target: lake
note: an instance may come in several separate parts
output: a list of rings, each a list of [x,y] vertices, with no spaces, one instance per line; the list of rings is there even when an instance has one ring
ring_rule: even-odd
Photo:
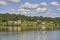
[[[53,31],[30,31],[18,32],[0,32],[0,40],[60,40],[60,30],[55,30]]]

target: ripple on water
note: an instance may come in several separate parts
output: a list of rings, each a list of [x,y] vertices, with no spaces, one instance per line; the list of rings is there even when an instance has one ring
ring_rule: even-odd
[[[60,40],[60,30],[55,31],[57,30],[53,31],[30,31],[17,33],[18,32],[7,32],[9,33],[4,32],[0,32],[0,40]]]

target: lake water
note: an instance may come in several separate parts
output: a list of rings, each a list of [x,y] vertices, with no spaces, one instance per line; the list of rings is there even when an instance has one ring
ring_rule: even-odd
[[[4,32],[0,32],[0,40],[60,40],[60,30],[57,30],[53,31],[32,31],[22,32],[16,33],[18,32],[7,32],[9,33]]]

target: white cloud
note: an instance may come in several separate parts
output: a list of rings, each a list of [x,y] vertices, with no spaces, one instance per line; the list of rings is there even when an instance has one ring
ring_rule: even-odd
[[[18,9],[19,12],[26,12],[27,13],[31,11],[29,9],[25,9],[21,8],[23,9]]]
[[[50,4],[53,6],[55,6],[57,11],[60,11],[60,3],[56,2],[51,2]]]
[[[60,8],[57,8],[58,11],[60,11]]]
[[[10,9],[10,14],[15,13],[15,9]]]
[[[27,2],[25,4],[21,5],[20,9],[21,8],[37,8],[39,6],[36,4],[31,4]]]
[[[49,12],[49,9],[45,6],[49,6],[48,5],[46,2],[42,2],[39,4],[32,4],[28,2],[27,2],[24,4],[20,5],[19,9],[16,10],[12,9],[9,11],[12,13],[25,14],[32,14],[41,13],[45,13]],[[8,4],[4,2],[6,1],[7,3],[8,1],[11,2],[19,2],[21,0],[7,0],[3,1],[0,1],[0,5],[5,5]],[[39,7],[42,6],[44,7]]]
[[[7,2],[2,0],[0,0],[0,5],[5,6],[7,5]]]
[[[39,12],[45,13],[48,12],[48,9],[44,7],[45,8],[37,8],[36,11]]]
[[[28,2],[27,2],[24,4],[20,5],[19,9],[18,10],[20,13],[25,14],[23,13],[28,14],[32,14],[41,13],[45,13],[49,12],[49,9],[45,6],[47,6],[49,5],[45,2],[43,2],[39,4],[32,4]],[[44,7],[39,7],[42,6]]]
[[[31,9],[26,9],[22,8],[18,9],[17,13],[20,14],[33,14],[44,13],[48,13],[49,11],[49,9],[44,7],[45,8],[38,8],[30,10]]]
[[[54,6],[59,6],[60,4],[57,2],[51,2],[51,5]]]
[[[41,6],[47,6],[49,5],[45,2],[41,2],[40,5]]]
[[[15,2],[16,3],[22,1],[20,0],[0,0],[0,4],[1,6],[5,6],[9,3],[7,2]]]
[[[46,8],[42,8],[42,12],[45,12],[49,9]]]
[[[45,2],[43,2],[39,4],[32,4],[28,2],[25,3],[21,5],[20,6],[17,10],[11,9],[12,14],[13,13],[20,14],[25,14],[25,15],[29,14],[33,14],[44,13],[48,13],[49,12],[49,8],[45,7],[49,5]],[[39,7],[42,6],[44,7]]]
[[[36,11],[38,12],[42,12],[42,8],[37,8]]]
[[[28,2],[26,2],[26,3],[20,6],[20,8],[33,8],[44,7],[49,5],[45,2],[43,2],[39,4],[32,4]]]
[[[30,10],[28,9],[20,8],[22,9],[18,9],[17,12],[19,14],[29,14],[30,12]]]
[[[20,0],[8,0],[6,1],[15,2],[20,2]]]

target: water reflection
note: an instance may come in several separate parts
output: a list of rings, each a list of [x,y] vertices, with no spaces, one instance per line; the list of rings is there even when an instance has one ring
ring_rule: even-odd
[[[60,31],[26,31],[28,32],[23,32],[17,33],[15,32],[16,33],[9,32],[11,33],[0,32],[0,40],[60,40]]]

